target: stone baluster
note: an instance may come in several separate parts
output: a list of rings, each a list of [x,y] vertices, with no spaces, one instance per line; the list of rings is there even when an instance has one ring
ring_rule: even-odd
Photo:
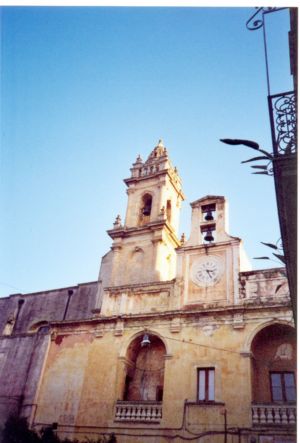
[[[260,407],[260,423],[265,424],[266,422],[266,408],[264,407]]]
[[[267,422],[268,424],[272,424],[273,422],[273,410],[272,406],[270,406],[266,408]]]
[[[138,405],[136,415],[136,419],[139,420],[141,419],[142,408],[143,407],[139,406]]]
[[[137,407],[133,406],[131,408],[131,418],[130,416],[131,420],[135,420],[136,414],[136,408]]]
[[[253,424],[255,424],[259,423],[258,407],[253,407],[252,410],[252,418]]]
[[[296,412],[295,408],[289,408],[289,423],[291,424],[295,424],[296,422],[296,416],[295,412]]]
[[[126,413],[126,411],[124,407],[121,407],[120,410],[120,420],[124,420]]]
[[[156,419],[156,408],[155,407],[151,407],[151,419]]]
[[[142,406],[141,407],[141,420],[144,420],[146,417],[146,408]]]
[[[280,424],[281,422],[280,412],[280,408],[279,407],[275,407],[273,408],[274,410],[274,423],[276,424]]]
[[[126,413],[124,419],[129,420],[131,419],[131,408],[129,405],[126,409]]]
[[[284,406],[282,409],[282,424],[288,424],[288,421],[287,410]]]
[[[148,407],[146,410],[146,419],[147,421],[151,420],[151,407]]]

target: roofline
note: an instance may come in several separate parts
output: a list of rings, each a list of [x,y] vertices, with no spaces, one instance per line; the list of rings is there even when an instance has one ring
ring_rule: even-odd
[[[190,204],[192,207],[197,204],[206,200],[220,200],[224,202],[226,201],[225,197],[223,196],[207,195],[206,196],[199,199],[195,201],[190,203]]]
[[[21,297],[25,296],[26,297],[32,295],[38,295],[46,293],[62,291],[64,291],[68,289],[76,289],[80,287],[81,286],[91,285],[92,284],[99,283],[99,281],[97,280],[95,281],[80,283],[79,283],[75,285],[59,288],[56,288],[45,290],[35,292],[23,293],[14,293],[9,295],[5,297],[0,297],[0,300],[12,298],[11,297]]]

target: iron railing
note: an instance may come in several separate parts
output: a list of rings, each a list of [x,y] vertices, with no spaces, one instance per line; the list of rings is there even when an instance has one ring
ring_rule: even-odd
[[[275,156],[287,154],[288,155],[296,153],[297,147],[297,103],[295,91],[286,92],[268,96],[269,112],[272,136],[273,152]]]

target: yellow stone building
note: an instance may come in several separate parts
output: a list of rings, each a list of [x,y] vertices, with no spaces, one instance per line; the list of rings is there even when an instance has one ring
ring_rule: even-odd
[[[119,215],[108,234],[112,239],[112,248],[102,259],[98,281],[77,287],[26,295],[16,294],[5,300],[6,305],[14,303],[14,310],[7,308],[0,339],[0,359],[16,340],[31,343],[31,364],[26,365],[27,382],[18,388],[23,395],[17,410],[27,417],[32,427],[38,429],[52,424],[60,436],[84,440],[114,433],[118,443],[144,443],[193,441],[207,443],[296,443],[295,431],[296,409],[295,385],[296,345],[287,282],[284,268],[251,271],[241,240],[228,234],[226,199],[222,196],[209,195],[191,203],[192,215],[191,231],[188,239],[178,237],[179,212],[184,195],[178,171],[172,165],[165,147],[161,140],[144,163],[139,156],[132,166],[130,178],[126,179],[128,201],[124,224]],[[63,314],[57,315],[59,301],[64,299]],[[27,300],[32,300],[32,308],[26,314],[25,307]],[[22,318],[23,324],[17,329],[16,324]],[[49,308],[54,299],[57,307]]]

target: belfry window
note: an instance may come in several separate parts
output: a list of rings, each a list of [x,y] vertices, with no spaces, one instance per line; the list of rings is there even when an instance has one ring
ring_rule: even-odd
[[[143,224],[148,223],[150,220],[151,211],[152,207],[152,196],[149,194],[145,194],[142,199],[140,213],[140,222]]]

